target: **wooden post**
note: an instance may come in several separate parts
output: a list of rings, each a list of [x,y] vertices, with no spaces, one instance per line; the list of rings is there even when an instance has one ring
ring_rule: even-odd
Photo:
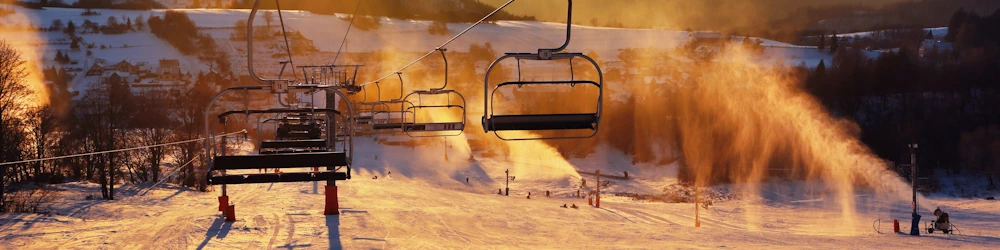
[[[700,194],[699,191],[698,186],[699,185],[695,184],[695,196],[694,200],[695,208],[695,227],[700,227],[700,217],[699,210],[700,212],[699,203],[699,198]]]

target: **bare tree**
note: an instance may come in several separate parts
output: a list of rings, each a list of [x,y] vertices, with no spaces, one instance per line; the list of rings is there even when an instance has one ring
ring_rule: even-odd
[[[151,92],[136,96],[138,112],[135,117],[137,122],[134,126],[140,145],[152,145],[165,143],[169,138],[171,131],[169,130],[175,122],[170,119],[170,115],[168,111],[170,104],[167,94],[159,92]],[[141,162],[143,166],[148,166],[146,170],[150,174],[140,173],[138,177],[140,181],[145,181],[148,179],[154,182],[159,181],[160,167],[162,160],[167,153],[167,148],[161,147],[155,147],[142,151],[142,157]]]
[[[7,162],[19,160],[23,157],[20,146],[23,142],[23,125],[19,116],[23,114],[29,107],[30,98],[25,98],[32,94],[25,79],[28,74],[25,68],[26,61],[22,57],[21,53],[4,40],[0,40],[0,162]],[[5,199],[3,195],[5,187],[4,179],[12,179],[7,173],[8,166],[0,166],[0,211],[6,211]]]
[[[45,105],[31,110],[27,124],[31,132],[34,139],[35,147],[34,157],[38,159],[46,157],[46,150],[52,147],[53,136],[51,135],[55,132],[57,124],[57,117],[51,105]],[[34,163],[33,174],[36,184],[42,181],[44,162],[39,161]]]
[[[204,113],[204,109],[208,102],[212,97],[214,91],[208,88],[207,84],[200,82],[187,92],[177,96],[175,100],[174,112],[177,114],[173,115],[177,122],[175,137],[172,141],[179,141],[190,140],[199,138],[203,135]],[[181,173],[182,185],[198,188],[203,191],[207,189],[207,181],[204,177],[204,171],[197,171],[206,166],[205,159],[201,159],[197,164],[188,164]],[[178,145],[173,153],[175,166],[180,166],[192,160],[202,152],[203,146],[202,142],[194,142]]]
[[[266,23],[268,29],[270,30],[272,22],[274,21],[274,16],[273,12],[269,11],[264,11],[264,19]]]

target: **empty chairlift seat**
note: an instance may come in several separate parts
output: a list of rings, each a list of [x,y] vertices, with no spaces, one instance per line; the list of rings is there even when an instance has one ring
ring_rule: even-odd
[[[320,139],[313,139],[311,140],[269,140],[261,142],[261,149],[278,149],[295,148],[299,149],[318,148],[327,148],[327,141]]]
[[[487,119],[486,123],[488,131],[528,131],[551,130],[565,130],[588,129],[593,130],[597,129],[598,118],[597,114],[543,114],[539,115],[495,115],[491,118]]]
[[[582,53],[561,52],[569,46],[572,35],[572,1],[570,0],[567,10],[566,33],[566,40],[560,47],[548,49],[538,49],[537,53],[508,53],[494,61],[487,69],[484,82],[484,114],[482,121],[485,132],[493,131],[500,138],[506,140],[529,140],[589,138],[595,136],[598,132],[603,106],[604,82],[603,73],[596,61],[592,58]],[[597,88],[598,92],[593,112],[576,113],[579,111],[557,112],[546,114],[494,114],[495,106],[493,102],[496,96],[497,90],[506,86],[515,86],[519,87],[524,85],[557,85],[573,87],[580,85],[589,85]],[[556,60],[565,60],[569,62],[568,67],[571,76],[570,80],[558,81],[521,81],[521,61],[554,61]],[[517,60],[518,81],[499,83],[490,93],[490,76],[496,66],[501,64],[505,59],[512,59]],[[593,130],[589,135],[559,135],[546,137],[526,138],[506,138],[497,131],[523,131],[557,131],[580,130]],[[594,66],[598,77],[597,81],[582,81],[576,79],[573,60],[577,58],[584,59]],[[560,95],[557,91],[551,95]]]
[[[312,152],[308,153],[293,153],[262,155],[220,156],[214,157],[214,164],[210,170],[209,183],[215,185],[284,182],[299,182],[325,180],[332,178],[336,180],[345,180],[350,178],[350,168],[345,172],[337,172],[333,171],[317,172],[270,174],[238,174],[230,175],[222,174],[216,175],[216,171],[234,170],[271,169],[304,168],[324,167],[331,168],[349,166],[349,161],[345,152]]]

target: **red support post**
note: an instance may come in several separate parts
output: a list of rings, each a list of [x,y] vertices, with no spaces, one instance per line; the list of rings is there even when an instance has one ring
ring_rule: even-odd
[[[325,192],[325,206],[324,215],[339,215],[339,205],[337,191],[337,186],[327,185]]]
[[[229,201],[229,197],[224,195],[225,196],[219,196],[218,198],[219,204],[218,211],[226,213],[225,212],[227,205],[228,207]]]
[[[225,220],[228,222],[232,222],[236,221],[235,212],[235,205],[228,205],[226,211],[224,212],[225,216]]]
[[[600,171],[599,169],[594,173],[596,173],[596,177],[597,181],[596,180],[597,190],[595,200],[595,207],[599,208],[600,206],[600,188],[602,184],[600,180]]]

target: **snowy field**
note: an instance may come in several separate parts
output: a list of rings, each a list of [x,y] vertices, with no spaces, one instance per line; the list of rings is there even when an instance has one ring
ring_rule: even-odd
[[[997,202],[932,195],[930,202],[948,211],[961,234],[911,236],[892,233],[892,220],[909,217],[909,204],[888,204],[864,193],[858,194],[858,214],[853,226],[847,228],[837,212],[827,210],[823,203],[834,198],[823,194],[805,195],[792,183],[774,183],[762,200],[744,199],[719,199],[701,213],[702,227],[694,227],[694,204],[646,202],[606,194],[599,209],[587,205],[587,200],[573,198],[575,178],[567,174],[565,182],[538,181],[525,177],[514,180],[510,197],[495,194],[503,185],[503,167],[512,163],[498,159],[466,160],[457,150],[450,151],[451,160],[424,160],[435,147],[415,149],[377,145],[367,138],[360,138],[355,179],[339,182],[341,216],[323,216],[323,184],[305,183],[230,185],[229,192],[236,209],[237,222],[225,222],[217,211],[219,191],[204,193],[170,185],[152,188],[127,185],[118,189],[118,201],[85,200],[85,196],[100,193],[96,184],[71,183],[54,186],[63,191],[52,215],[0,214],[0,245],[14,249],[341,249],[584,249],[672,249],[676,248],[797,249],[994,249],[1000,242]],[[614,182],[607,192],[652,192],[676,180],[668,174],[670,169],[643,171],[611,156],[580,160],[601,163],[607,171],[629,170],[636,179]],[[930,220],[930,208],[922,207],[925,222]],[[881,218],[880,233],[876,232],[872,223]],[[559,207],[563,204],[578,205],[579,209]],[[553,192],[549,199],[543,195],[546,190]],[[903,231],[908,231],[908,224],[901,222]]]

